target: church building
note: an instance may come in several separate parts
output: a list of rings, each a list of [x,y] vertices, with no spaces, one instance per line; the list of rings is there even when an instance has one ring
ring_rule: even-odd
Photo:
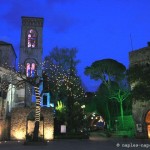
[[[34,86],[29,83],[31,82],[22,82],[22,77],[26,78],[28,80],[37,79],[42,80],[42,65],[43,43],[43,27],[44,19],[36,17],[22,17],[22,22],[20,43],[19,58],[19,62],[18,67],[19,73],[21,76],[17,76],[15,72],[16,60],[17,56],[13,47],[12,44],[7,43],[0,40],[0,87],[1,85],[0,92],[0,140],[26,140],[26,135],[30,135],[33,133],[35,118],[35,107],[36,99]],[[40,101],[41,109],[40,123],[39,134],[40,137],[46,140],[50,140],[54,138],[53,132],[54,131],[53,109],[50,105],[50,93],[43,89],[43,82],[41,82],[39,86],[40,90],[41,97]]]

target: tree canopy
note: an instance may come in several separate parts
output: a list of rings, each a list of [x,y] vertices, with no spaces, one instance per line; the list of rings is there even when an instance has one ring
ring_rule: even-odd
[[[136,66],[131,66],[128,70],[127,69],[128,79],[131,85],[132,93],[131,91],[132,97],[132,99],[135,100],[143,100],[141,101],[149,100],[150,98],[150,79],[149,81],[150,77],[150,70],[149,66],[145,65],[134,65]]]
[[[45,72],[46,70],[48,77],[49,75],[49,80],[51,87],[52,96],[55,100],[60,99],[63,101],[68,95],[68,91],[72,90],[72,95],[76,98],[83,97],[84,95],[84,91],[82,87],[82,83],[80,78],[77,74],[77,70],[76,67],[80,60],[76,59],[77,51],[77,49],[71,48],[72,49],[64,48],[57,48],[57,47],[51,50],[49,55],[45,57],[44,66]]]
[[[55,47],[55,48],[51,50],[53,51],[50,51],[48,56],[45,57],[45,61],[48,61],[50,65],[51,64],[58,66],[64,70],[67,71],[69,71],[71,67],[71,64],[75,69],[77,65],[80,62],[77,58],[76,60],[77,51],[78,53],[77,49],[73,48],[69,49],[70,48],[62,48]]]
[[[124,74],[126,70],[126,67],[121,63],[115,60],[111,59],[104,59],[100,60],[93,62],[91,66],[90,67],[86,67],[85,70],[85,75],[89,75],[91,79],[99,80],[100,79],[103,83],[107,85],[110,84],[110,81],[117,81],[122,79]]]

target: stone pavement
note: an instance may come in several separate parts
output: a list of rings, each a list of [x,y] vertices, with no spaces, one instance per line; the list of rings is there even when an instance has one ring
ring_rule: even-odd
[[[99,138],[96,139],[92,138],[94,139],[84,140],[57,140],[51,141],[45,145],[31,145],[25,146],[24,147],[23,142],[15,142],[9,141],[5,143],[6,142],[1,142],[0,145],[0,150],[128,150],[132,149],[136,150],[143,150],[150,149],[150,142],[149,140],[125,139],[113,139]]]

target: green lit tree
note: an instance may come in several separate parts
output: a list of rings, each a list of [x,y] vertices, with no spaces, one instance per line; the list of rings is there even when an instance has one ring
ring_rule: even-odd
[[[113,107],[112,107],[111,103],[112,104],[110,100],[109,102],[108,95],[109,97],[109,92],[106,86],[102,83],[101,84],[98,89],[96,93],[96,98],[95,96],[96,102],[97,113],[98,111],[100,115],[101,114],[105,120],[108,124],[109,126],[107,127],[110,127],[111,123],[111,118],[113,116],[113,112],[111,111]],[[110,116],[111,113],[111,117]],[[116,110],[117,112],[117,109]]]
[[[116,100],[119,104],[120,108],[120,112],[122,124],[123,129],[124,127],[124,115],[123,102],[129,97],[130,93],[128,90],[122,89],[118,88],[120,89],[118,89],[112,92],[109,98],[109,99],[114,100]]]
[[[57,120],[58,120],[63,123],[65,123],[66,119],[66,108],[65,104],[61,101],[58,100],[57,102],[57,106],[55,107],[56,111],[57,116],[56,114]]]
[[[108,94],[109,96],[112,90],[112,82],[119,82],[123,80],[125,76],[125,73],[126,69],[124,65],[115,60],[111,59],[103,59],[101,60],[100,60],[93,62],[91,66],[85,68],[85,74],[90,76],[91,79],[97,80],[101,80],[102,84],[107,88]],[[109,98],[104,99],[106,100],[105,107],[107,111],[108,121],[108,128],[110,128],[111,124],[111,119],[109,107]]]

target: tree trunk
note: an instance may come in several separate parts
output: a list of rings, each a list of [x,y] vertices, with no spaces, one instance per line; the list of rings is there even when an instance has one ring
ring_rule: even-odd
[[[39,129],[39,121],[35,121],[35,123],[33,135],[33,141],[38,141],[38,137]]]
[[[108,129],[110,129],[111,125],[110,117],[110,113],[108,107],[108,103],[106,104],[106,108],[108,115]]]
[[[73,100],[71,96],[69,94],[67,101],[67,114],[68,112],[67,117],[67,129],[68,127],[67,131],[70,133],[72,131],[73,127],[73,119],[74,121],[72,109],[73,109]]]
[[[124,129],[124,118],[123,105],[121,100],[120,102],[120,108],[121,118],[122,126]]]
[[[33,141],[38,141],[39,126],[40,120],[40,113],[41,109],[40,104],[40,100],[39,87],[35,86],[34,89],[35,89],[36,99],[36,103],[35,118],[35,123],[33,135]]]

